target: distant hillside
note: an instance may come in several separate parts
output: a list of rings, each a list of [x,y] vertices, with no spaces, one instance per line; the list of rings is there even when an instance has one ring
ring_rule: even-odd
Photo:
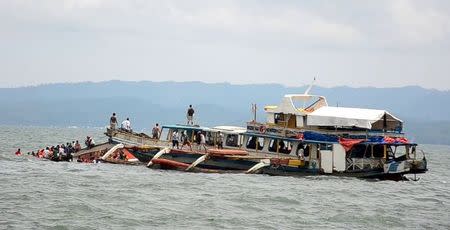
[[[0,89],[0,100],[2,124],[78,126],[106,126],[111,112],[117,112],[120,119],[130,117],[135,128],[148,130],[153,123],[157,122],[165,124],[183,123],[185,119],[185,110],[189,104],[193,104],[196,110],[198,122],[204,125],[233,124],[242,125],[251,118],[250,103],[257,103],[260,108],[269,104],[278,104],[282,96],[289,93],[303,93],[306,87],[285,87],[275,84],[243,85],[232,85],[227,83],[209,84],[198,82],[133,82],[109,81],[98,83],[55,84],[30,87]],[[332,88],[314,87],[311,93],[326,96],[329,104],[350,107],[358,107],[388,110],[406,122],[406,128],[418,142],[450,144],[450,106],[450,92],[425,89],[413,86],[397,88],[361,88],[339,87]],[[263,110],[259,109],[259,118],[263,119]]]

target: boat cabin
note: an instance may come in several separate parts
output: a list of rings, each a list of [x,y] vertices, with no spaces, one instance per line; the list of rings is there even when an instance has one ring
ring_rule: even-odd
[[[223,134],[224,141],[223,146],[225,148],[240,148],[242,145],[242,133],[246,132],[246,129],[242,127],[230,126],[217,126],[212,128],[200,126],[180,125],[162,125],[162,131],[161,140],[172,141],[173,132],[177,131],[179,133],[186,133],[188,138],[191,143],[197,143],[196,134],[200,131],[205,135],[206,141],[206,145],[212,147],[217,145],[219,136],[219,132]]]
[[[290,94],[284,96],[280,104],[276,106],[267,106],[264,108],[267,114],[267,121],[266,123],[268,127],[275,127],[289,129],[314,129],[323,130],[366,131],[387,132],[402,133],[403,122],[387,111],[383,110],[365,109],[356,108],[336,107],[328,106],[326,98],[322,96],[303,94]]]

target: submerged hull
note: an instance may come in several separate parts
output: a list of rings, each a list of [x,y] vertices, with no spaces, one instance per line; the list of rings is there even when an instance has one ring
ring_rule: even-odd
[[[172,149],[169,152],[162,155],[152,164],[152,168],[183,171],[217,173],[228,172],[241,173],[245,173],[262,160],[259,158],[232,156],[207,156],[204,161],[198,163],[195,167],[188,171],[188,167],[200,158],[205,156],[205,153]],[[324,173],[317,168],[310,168],[306,166],[294,166],[279,164],[280,161],[284,161],[288,162],[289,159],[281,159],[273,158],[272,161],[278,163],[272,163],[251,173],[260,174],[265,174],[275,176],[293,176],[297,177],[308,176],[326,175],[351,177],[371,179],[403,180],[405,174],[411,174],[411,171],[407,171],[394,173],[384,172],[383,169],[372,169],[349,172],[342,172]],[[146,159],[150,160],[157,152],[153,152],[151,153],[146,153]],[[136,150],[131,153],[137,156],[143,154]]]

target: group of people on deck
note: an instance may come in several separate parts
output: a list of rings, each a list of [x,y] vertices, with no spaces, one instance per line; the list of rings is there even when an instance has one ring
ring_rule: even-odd
[[[183,146],[188,146],[191,151],[192,151],[192,145],[186,131],[180,131],[177,130],[173,131],[171,139],[172,139],[172,148],[182,149],[185,147]],[[196,142],[198,149],[198,151],[204,150],[207,151],[206,142],[206,137],[203,131],[197,131],[197,132],[194,137],[194,141]],[[217,143],[217,148],[219,149],[223,149],[224,136],[219,130],[218,134]],[[181,148],[179,147],[180,142],[182,143]]]
[[[195,111],[192,106],[193,105],[189,105],[186,115],[187,119],[187,124],[190,125],[194,125],[194,117]],[[120,129],[124,131],[132,133],[131,123],[129,117],[127,117],[121,124],[121,125]],[[157,139],[159,139],[161,134],[161,129],[158,123],[156,123],[156,124],[152,129],[152,138]],[[114,112],[110,118],[110,129],[114,130],[117,128],[118,124],[118,120],[116,114]]]
[[[187,145],[191,151],[192,147],[191,141],[186,132],[187,131],[180,132],[176,129],[172,134],[171,138],[172,142],[172,148],[182,149]],[[207,150],[206,143],[206,138],[205,133],[199,131],[195,133],[194,140],[198,147],[198,150]],[[194,125],[194,119],[195,111],[192,105],[189,105],[186,114],[187,121],[187,125]],[[157,122],[151,130],[151,137],[154,139],[159,139],[161,135],[161,128]],[[131,123],[129,118],[126,118],[121,124],[120,129],[127,132],[132,132]],[[117,113],[113,113],[110,119],[110,129],[116,129],[118,124],[118,120],[116,114]],[[219,130],[216,144],[218,149],[223,149],[224,136]],[[179,146],[181,142],[181,147]]]
[[[131,123],[130,119],[127,117],[121,124],[121,125],[120,129],[127,132],[132,132]],[[114,130],[116,129],[118,124],[118,120],[116,116],[116,112],[115,114],[114,112],[110,118],[110,129]]]

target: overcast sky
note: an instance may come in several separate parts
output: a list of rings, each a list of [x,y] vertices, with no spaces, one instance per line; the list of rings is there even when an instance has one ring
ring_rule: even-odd
[[[237,84],[256,83],[278,83],[288,86],[296,86],[307,84],[318,74],[318,85],[331,87],[336,85],[386,87],[412,85],[446,90],[450,90],[450,1],[421,0],[417,1],[400,0],[346,1],[266,1],[262,0],[228,1],[73,0],[0,0],[0,87],[11,87],[59,82],[100,81],[115,79],[127,80],[228,82]]]

